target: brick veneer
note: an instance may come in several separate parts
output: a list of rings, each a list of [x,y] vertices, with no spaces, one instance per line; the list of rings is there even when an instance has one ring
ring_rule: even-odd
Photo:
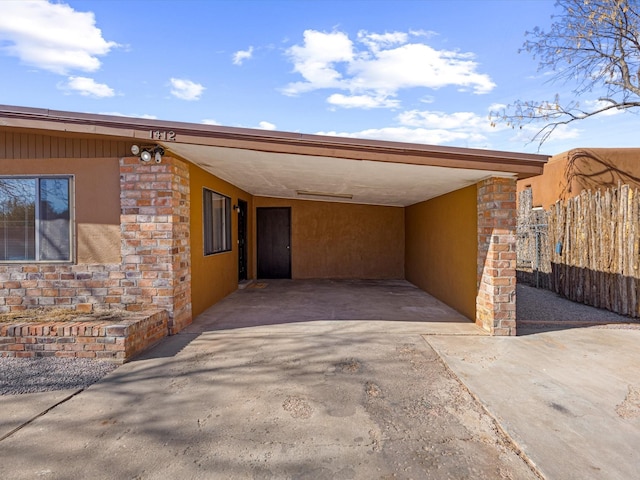
[[[41,357],[63,357],[88,358],[114,361],[120,363],[127,361],[142,351],[156,343],[167,335],[168,312],[164,310],[155,310],[128,315],[114,323],[114,321],[100,321],[82,320],[62,322],[56,322],[5,324],[0,324],[0,357],[36,358]]]
[[[120,158],[121,216],[121,264],[90,264],[68,265],[38,264],[0,265],[0,313],[38,307],[66,307],[87,312],[95,307],[136,311],[160,308],[168,311],[168,332],[175,333],[191,323],[191,281],[189,231],[189,169],[184,162],[165,155],[161,164],[143,163],[136,157]]]
[[[142,309],[151,305],[168,309],[170,334],[176,333],[192,322],[191,303],[191,282],[189,228],[190,205],[189,200],[189,171],[187,163],[165,156],[161,164],[150,163],[144,164],[136,157],[120,159],[121,187],[121,221],[123,270],[126,277],[125,299],[128,310]]]
[[[516,251],[515,238],[516,216],[516,179],[493,177],[478,184],[477,194],[478,216],[478,292],[476,300],[476,324],[495,335],[516,335]]]

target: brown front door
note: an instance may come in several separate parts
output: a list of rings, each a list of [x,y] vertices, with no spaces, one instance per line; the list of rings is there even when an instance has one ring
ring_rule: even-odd
[[[291,278],[291,260],[290,249],[291,227],[290,223],[291,217],[291,210],[287,207],[263,207],[257,209],[257,270],[258,278]]]

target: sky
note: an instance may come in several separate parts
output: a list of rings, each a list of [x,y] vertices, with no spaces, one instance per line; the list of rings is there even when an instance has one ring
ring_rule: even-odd
[[[626,112],[597,117],[560,128],[541,146],[531,139],[542,125],[515,130],[501,123],[492,128],[488,113],[519,100],[551,100],[557,92],[561,99],[572,99],[571,84],[549,82],[553,72],[539,71],[537,61],[528,53],[519,53],[527,31],[537,27],[548,29],[555,9],[553,0],[163,0],[0,0],[0,104],[227,126],[519,152],[555,154],[574,148],[603,147],[638,147],[639,116]],[[598,99],[597,93],[578,99],[584,106]]]

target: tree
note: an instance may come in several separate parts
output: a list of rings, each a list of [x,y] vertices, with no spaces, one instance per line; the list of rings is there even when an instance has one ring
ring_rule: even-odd
[[[547,123],[532,138],[541,146],[557,127],[594,116],[613,109],[628,110],[640,107],[640,7],[638,0],[558,0],[555,5],[561,12],[552,17],[554,21],[548,32],[537,27],[525,34],[527,38],[520,50],[530,53],[539,61],[539,70],[555,72],[550,80],[573,84],[572,92],[576,99],[585,94],[596,94],[598,101],[589,103],[586,109],[577,99],[562,104],[558,94],[553,100],[518,101],[499,112],[491,112],[491,123],[502,122],[514,128],[521,128],[525,125],[540,122]]]

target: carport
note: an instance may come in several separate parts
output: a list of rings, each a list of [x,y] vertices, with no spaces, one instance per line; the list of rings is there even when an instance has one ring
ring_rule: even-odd
[[[157,306],[169,310],[171,332],[180,331],[198,315],[237,289],[240,282],[264,278],[317,279],[405,280],[434,296],[493,335],[515,335],[515,262],[516,180],[540,174],[547,156],[291,133],[2,106],[0,114],[5,151],[0,150],[3,172],[10,175],[75,174],[77,245],[77,264],[87,264],[86,270],[120,271],[124,278],[110,294],[108,280],[89,273],[95,295],[89,300],[132,309]],[[143,161],[131,148],[161,153],[157,161]],[[55,267],[66,276],[60,282],[78,280],[74,267]],[[92,170],[100,164],[105,177],[91,190],[86,185],[95,180]],[[212,222],[223,230],[218,239],[207,238]],[[98,222],[90,203],[109,211]],[[214,218],[211,205],[220,205]],[[110,179],[119,177],[119,189]]]
[[[251,195],[249,202],[249,278],[334,279],[386,280],[405,279],[440,300],[490,333],[500,335],[515,335],[515,261],[516,181],[540,171],[548,157],[536,155],[286,133],[216,127],[207,133],[165,146],[173,153]],[[261,265],[261,241],[281,251],[271,263],[284,259],[284,266],[271,270]],[[263,238],[265,230],[282,234]],[[276,213],[276,219],[263,218]],[[199,295],[194,285],[194,299]]]

